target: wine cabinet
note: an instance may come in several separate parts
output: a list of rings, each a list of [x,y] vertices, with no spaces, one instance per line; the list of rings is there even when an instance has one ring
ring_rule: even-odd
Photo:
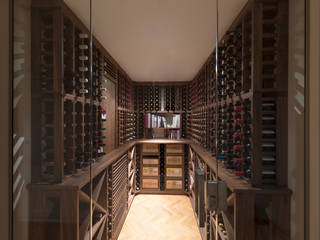
[[[212,53],[195,78],[189,85],[190,92],[189,101],[191,110],[187,117],[188,137],[210,151],[215,158],[222,162],[224,167],[230,170],[237,176],[246,180],[256,186],[287,186],[287,105],[287,84],[288,78],[287,74],[288,64],[287,54],[288,28],[288,1],[284,0],[278,1],[269,1],[249,1],[230,27],[219,43],[218,54],[220,62],[216,63],[216,50]],[[215,67],[217,63],[220,68],[216,77]],[[214,143],[217,137],[217,148]]]
[[[185,184],[186,181],[188,172],[185,169],[186,164],[185,162],[187,157],[185,154],[185,148],[183,144],[167,144],[168,140],[162,139],[159,144],[151,143],[142,143],[140,147],[140,156],[136,156],[140,159],[140,170],[139,168],[141,183],[141,190],[139,186],[139,193],[151,193],[182,194],[187,186]],[[147,142],[150,140],[144,140]]]
[[[149,127],[144,123],[146,122],[145,117],[146,113],[163,115],[168,114],[180,114],[180,128],[175,130],[179,130],[179,134],[175,131],[171,131],[167,130],[165,135],[173,135],[175,139],[178,135],[183,138],[187,138],[187,114],[189,106],[188,95],[188,83],[173,83],[169,84],[165,83],[161,84],[157,83],[135,83],[134,90],[135,97],[134,98],[134,109],[136,110],[139,117],[138,120],[138,126],[137,131],[139,138],[148,138],[146,129]]]
[[[32,183],[55,183],[62,182],[65,176],[75,174],[89,166],[89,158],[94,162],[99,161],[106,151],[107,138],[113,129],[107,128],[108,115],[107,81],[117,81],[118,74],[121,70],[107,52],[95,38],[93,38],[92,55],[92,88],[89,83],[90,77],[90,35],[88,29],[78,19],[64,3],[53,1],[34,1],[32,8],[32,119],[32,133],[33,137],[32,148]],[[92,137],[92,147],[90,142]]]

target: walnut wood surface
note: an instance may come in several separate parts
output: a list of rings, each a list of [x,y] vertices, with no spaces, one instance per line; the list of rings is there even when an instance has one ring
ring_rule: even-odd
[[[129,149],[137,144],[149,143],[150,144],[188,144],[216,174],[216,160],[207,150],[200,146],[187,139],[174,140],[168,139],[142,139],[140,140],[135,140],[120,147],[105,155],[102,159],[98,161],[93,164],[92,173],[93,178],[104,170],[128,151]],[[225,181],[229,189],[233,192],[253,191],[259,194],[260,192],[266,194],[281,194],[285,193],[290,195],[291,191],[284,187],[276,187],[264,188],[254,187],[247,181],[234,175],[232,172],[226,169],[219,162],[219,179]],[[90,181],[89,174],[89,170],[82,170],[78,173],[73,175],[66,178],[61,184],[51,185],[44,185],[52,188],[56,187],[58,188],[62,187],[81,188]]]

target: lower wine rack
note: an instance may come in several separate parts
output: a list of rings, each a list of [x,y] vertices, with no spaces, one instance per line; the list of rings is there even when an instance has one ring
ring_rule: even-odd
[[[90,189],[90,173],[86,170],[77,173],[60,184],[30,184],[30,205],[32,222],[30,231],[31,239],[37,240],[50,239],[66,239],[85,240],[89,239],[90,216],[90,202],[92,202],[92,233],[93,239],[105,239],[116,240],[118,237],[135,195],[141,193],[162,194],[183,194],[189,196],[196,215],[201,235],[203,240],[209,240],[216,239],[216,232],[221,240],[252,240],[257,239],[290,240],[290,205],[291,191],[286,188],[259,188],[251,186],[246,180],[234,175],[232,170],[222,167],[225,163],[218,161],[219,174],[217,178],[217,161],[208,150],[189,140],[173,140],[160,139],[156,140],[135,140],[125,144],[104,156],[92,166],[92,193]],[[216,213],[208,209],[208,204],[206,196],[206,183],[218,179],[226,183],[227,187],[227,209],[218,213],[218,219],[216,219]]]
[[[108,221],[110,222],[109,235],[109,239],[116,239],[116,238],[120,232],[121,228],[119,226],[123,220],[126,210],[127,212],[128,196],[127,190],[128,188],[128,181],[125,180],[128,179],[128,158],[126,154],[118,160],[108,168],[109,177],[108,178],[108,207],[109,217]]]
[[[209,161],[211,154],[196,144],[191,144],[189,148],[189,194],[193,207],[198,219],[200,231],[203,239],[215,239],[216,232],[219,234],[218,239],[224,240],[239,239],[283,239],[290,240],[290,205],[291,191],[286,188],[258,188],[250,186],[245,179],[241,180],[232,173],[232,171],[222,168],[223,163],[219,163],[219,180],[226,182],[228,195],[227,202],[227,211],[219,211],[218,216],[218,223],[216,223],[216,217],[215,212],[207,210],[208,204],[205,194],[205,187],[199,188],[199,180],[204,187],[208,181],[217,180],[216,171],[216,161]]]
[[[62,184],[50,185],[35,184],[30,185],[31,191],[31,199],[30,203],[32,211],[31,239],[62,239],[89,240],[90,214],[90,196],[92,196],[92,237],[97,240],[106,239],[117,239],[120,232],[129,208],[135,193],[135,147],[133,143],[117,150],[106,157],[110,160],[96,162],[93,167],[92,193],[90,190],[89,171],[84,171],[69,178]],[[39,227],[40,225],[47,227]]]
[[[163,143],[157,144],[147,143],[143,143],[141,147],[143,149],[140,153],[139,159],[141,159],[140,168],[142,183],[141,193],[167,193],[175,194],[184,193],[184,184],[186,176],[186,172],[184,171],[185,161],[185,150],[183,144],[167,144]]]

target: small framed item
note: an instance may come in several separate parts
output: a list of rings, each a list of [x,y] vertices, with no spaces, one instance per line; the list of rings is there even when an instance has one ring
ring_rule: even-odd
[[[166,159],[166,164],[169,165],[181,165],[183,161],[183,156],[167,156]]]
[[[158,179],[143,179],[142,182],[142,188],[145,189],[157,189],[159,187],[159,183]]]
[[[159,163],[159,159],[157,158],[144,157],[143,160],[143,164],[146,165],[158,165]]]
[[[167,168],[166,171],[166,176],[169,177],[182,177],[182,168]]]
[[[166,147],[166,152],[169,153],[183,153],[184,151],[183,145],[181,144],[167,144]]]
[[[168,189],[181,190],[182,188],[182,180],[167,180],[166,183],[166,188]]]
[[[143,176],[158,176],[159,174],[159,172],[158,167],[143,167],[143,172],[142,170]]]
[[[144,151],[142,152],[149,153],[158,153],[159,151],[159,145],[157,144],[143,144],[142,150]]]

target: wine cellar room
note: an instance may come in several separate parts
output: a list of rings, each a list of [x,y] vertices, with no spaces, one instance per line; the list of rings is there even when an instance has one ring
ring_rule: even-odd
[[[311,192],[309,175],[315,174],[306,159],[313,154],[307,144],[312,132],[305,124],[318,119],[305,114],[313,100],[309,96],[307,80],[306,37],[306,0],[179,0],[169,1],[151,0],[131,1],[97,0],[15,0],[11,4],[12,131],[11,198],[11,239],[18,240],[219,240],[318,240],[310,229],[315,224],[311,219],[313,210]]]

